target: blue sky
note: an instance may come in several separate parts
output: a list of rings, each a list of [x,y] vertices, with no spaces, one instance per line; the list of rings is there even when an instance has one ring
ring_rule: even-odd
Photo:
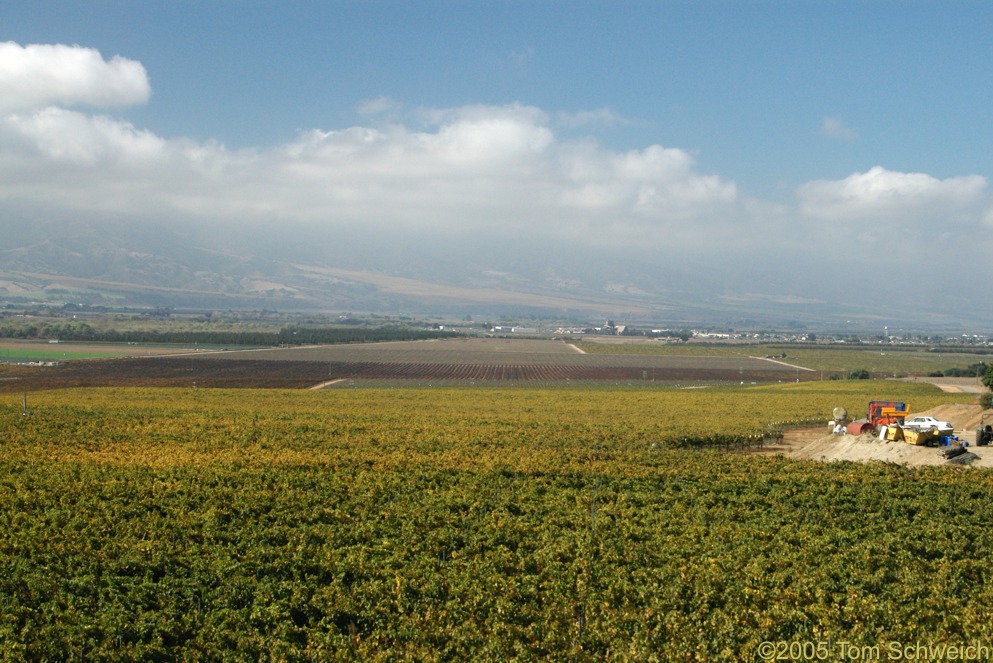
[[[804,245],[846,236],[860,259],[901,242],[942,241],[944,251],[974,254],[989,247],[993,216],[989,185],[993,147],[993,4],[985,2],[80,2],[41,1],[0,8],[0,41],[18,46],[65,44],[98,51],[105,65],[117,56],[142,67],[146,80],[120,101],[62,94],[57,84],[36,104],[12,108],[26,139],[56,144],[70,121],[92,130],[104,157],[123,133],[161,151],[142,182],[175,209],[222,223],[247,209],[236,192],[266,176],[245,165],[253,158],[271,171],[308,169],[295,198],[314,198],[313,209],[278,199],[287,182],[275,182],[271,199],[256,185],[253,215],[275,210],[284,223],[315,223],[323,204],[338,231],[410,212],[400,225],[413,233],[422,217],[435,219],[431,231],[464,227],[462,220],[518,186],[515,173],[527,172],[535,205],[502,210],[516,218],[533,217],[552,238],[556,218],[581,218],[586,228],[643,246],[645,237],[664,236],[686,256],[702,255],[709,237],[728,237],[728,247],[751,241],[795,254]],[[480,169],[461,207],[444,182],[467,172],[440,153],[451,136]],[[389,184],[426,172],[435,174],[410,186],[419,193],[436,187],[437,200],[406,198],[401,208],[374,208]],[[71,204],[138,216],[146,212],[135,200],[115,205],[66,191]],[[196,179],[188,145],[211,164],[214,180]],[[43,187],[25,184],[0,194],[23,203]],[[756,277],[754,289],[769,293],[785,273]],[[216,185],[211,204],[197,207],[188,200],[209,185]],[[49,108],[66,111],[34,122],[28,131],[25,118]],[[936,300],[950,284],[928,282],[920,287]],[[54,61],[39,56],[32,80],[46,84],[39,72]],[[498,204],[477,224],[501,223]],[[117,75],[105,72],[94,76],[95,90]],[[507,176],[504,188],[471,188]],[[729,266],[747,251],[727,248]],[[101,166],[90,165],[85,175],[97,181]],[[29,164],[12,161],[8,166],[21,173]],[[327,193],[347,179],[348,191]],[[52,191],[37,194],[50,205]]]

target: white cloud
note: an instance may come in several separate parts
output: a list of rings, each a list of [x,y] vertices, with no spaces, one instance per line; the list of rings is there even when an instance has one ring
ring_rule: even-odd
[[[153,161],[159,157],[166,142],[150,132],[137,130],[130,124],[102,116],[90,116],[77,112],[49,106],[30,115],[12,115],[7,118],[7,126],[21,137],[22,141],[33,145],[41,159],[53,165],[72,164],[77,166],[92,167],[102,164],[123,164],[130,167],[137,163]]]
[[[982,201],[987,182],[984,177],[977,175],[960,176],[941,180],[927,174],[895,172],[877,166],[864,173],[855,173],[842,180],[821,180],[810,182],[798,188],[797,195],[802,212],[815,218],[842,220],[881,219],[904,219],[909,221],[937,215],[947,218],[955,218],[964,213],[972,214]]]
[[[564,140],[554,133],[548,113],[523,104],[426,108],[410,112],[386,96],[360,103],[359,114],[392,124],[305,131],[290,143],[269,150],[251,149],[232,152],[217,143],[165,138],[115,118],[69,109],[77,105],[110,106],[146,101],[151,93],[143,65],[118,57],[106,60],[95,50],[77,46],[0,44],[0,100],[0,152],[0,199],[28,205],[64,206],[68,214],[87,211],[140,216],[186,216],[221,225],[279,222],[324,226],[349,233],[371,228],[437,232],[477,230],[518,237],[522,231],[554,235],[591,231],[615,241],[654,242],[654,231],[679,232],[686,227],[714,222],[715,209],[726,214],[737,202],[736,186],[718,176],[698,173],[692,155],[681,149],[654,145],[621,153],[587,141]],[[560,118],[573,126],[624,121],[606,108]],[[398,122],[405,115],[414,122]]]
[[[624,214],[632,221],[649,221],[661,225],[703,217],[719,208],[724,208],[736,202],[738,194],[735,185],[716,176],[695,173],[693,159],[685,150],[654,145],[644,149],[620,153],[602,150],[592,144],[564,147],[560,164],[568,180],[559,191],[562,201],[579,212],[589,214],[595,212],[613,216]]]
[[[645,241],[644,228],[673,228],[690,220],[703,224],[707,215],[736,204],[736,185],[716,176],[697,173],[693,159],[686,151],[656,145],[626,152],[607,150],[591,142],[561,141],[548,125],[548,115],[534,107],[511,105],[422,110],[419,117],[430,126],[416,129],[401,125],[306,131],[291,143],[271,150],[228,151],[220,144],[163,138],[116,119],[52,107],[0,119],[0,198],[49,203],[57,200],[74,209],[129,214],[185,214],[224,224],[278,220],[354,230],[359,227],[423,229],[431,231],[477,229],[514,234],[521,229],[549,233],[574,231],[578,224],[587,229],[610,229],[613,238]]]
[[[78,46],[32,44],[23,47],[13,42],[0,42],[0,112],[23,112],[49,105],[66,106],[81,104],[98,107],[114,107],[144,103],[150,96],[150,86],[144,67],[138,62],[117,56],[106,61],[97,50]]]
[[[821,131],[823,135],[831,138],[851,141],[857,139],[857,132],[853,129],[845,125],[841,118],[835,117],[825,117],[822,122]]]

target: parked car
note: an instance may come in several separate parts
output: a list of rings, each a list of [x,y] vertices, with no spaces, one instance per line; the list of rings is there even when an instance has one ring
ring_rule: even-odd
[[[917,430],[934,430],[943,435],[951,434],[954,430],[952,425],[946,421],[942,421],[930,416],[915,416],[904,419],[903,428],[909,428]]]

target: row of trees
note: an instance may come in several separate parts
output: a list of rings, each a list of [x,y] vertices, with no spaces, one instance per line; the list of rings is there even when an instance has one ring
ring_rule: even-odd
[[[155,343],[193,345],[260,346],[349,343],[401,340],[418,340],[456,336],[456,332],[401,326],[363,327],[311,327],[289,326],[276,331],[203,331],[181,330],[136,330],[124,331],[96,329],[85,323],[67,323],[63,325],[43,323],[24,327],[10,326],[0,327],[0,337],[8,338],[115,343]]]

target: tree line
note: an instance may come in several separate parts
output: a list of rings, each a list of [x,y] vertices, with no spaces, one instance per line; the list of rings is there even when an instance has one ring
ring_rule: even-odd
[[[310,327],[288,326],[276,331],[129,330],[125,331],[96,329],[86,323],[78,324],[67,323],[63,325],[43,323],[39,325],[17,326],[0,326],[0,337],[30,340],[51,340],[83,342],[239,346],[261,346],[331,344],[409,340],[422,340],[457,336],[457,332],[412,327],[390,326],[365,328],[345,327]]]

